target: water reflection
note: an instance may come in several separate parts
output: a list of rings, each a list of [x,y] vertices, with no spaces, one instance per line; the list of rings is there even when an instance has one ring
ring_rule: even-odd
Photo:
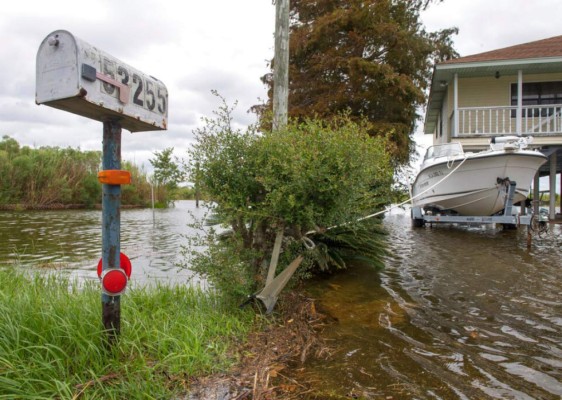
[[[98,279],[95,270],[101,254],[101,210],[65,210],[61,211],[14,212],[0,212],[0,263],[11,263],[16,260],[23,265],[38,267],[57,267],[67,270],[70,274],[89,279]],[[160,281],[186,282],[191,276],[190,272],[176,268],[175,263],[179,261],[180,246],[185,243],[185,236],[193,233],[188,225],[192,220],[191,213],[199,219],[204,215],[204,208],[196,209],[194,201],[179,201],[174,208],[153,210],[149,209],[125,209],[121,211],[121,250],[131,258],[133,266],[132,280],[142,283]]]
[[[378,273],[360,266],[347,273],[313,285],[312,293],[338,322],[323,333],[334,345],[336,352],[329,362],[310,362],[301,373],[321,381],[327,393],[362,396],[366,398],[515,399],[558,399],[562,397],[562,266],[560,262],[562,239],[561,226],[551,226],[551,231],[540,240],[535,239],[530,250],[526,246],[526,230],[500,232],[492,228],[439,226],[433,228],[411,229],[409,214],[394,214],[385,219],[393,255],[387,259],[385,271]]]

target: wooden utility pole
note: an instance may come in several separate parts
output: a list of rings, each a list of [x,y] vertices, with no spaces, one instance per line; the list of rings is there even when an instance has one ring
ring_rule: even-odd
[[[276,14],[275,37],[274,64],[273,110],[273,131],[280,129],[287,125],[288,107],[289,44],[289,16],[290,0],[276,0]]]
[[[289,64],[289,0],[276,0],[275,48],[274,53],[274,75],[273,98],[273,132],[278,131],[287,125],[288,117],[288,86]],[[283,224],[278,229],[274,247],[267,275],[266,285],[270,285],[273,281],[278,262],[280,252],[284,233]],[[276,297],[272,305],[268,305],[268,308],[273,307],[276,301]],[[281,288],[285,285],[284,283]]]

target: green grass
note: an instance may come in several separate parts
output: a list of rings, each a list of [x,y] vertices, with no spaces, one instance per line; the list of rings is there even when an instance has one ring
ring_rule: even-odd
[[[187,287],[160,287],[131,289],[121,297],[121,335],[117,344],[110,349],[106,343],[101,321],[100,286],[92,283],[78,289],[74,282],[56,275],[27,276],[13,268],[1,268],[0,273],[0,399],[141,399],[172,398],[186,392],[190,377],[225,370],[234,360],[229,348],[244,336],[252,326],[253,316],[252,312],[243,312],[225,303],[215,295]]]

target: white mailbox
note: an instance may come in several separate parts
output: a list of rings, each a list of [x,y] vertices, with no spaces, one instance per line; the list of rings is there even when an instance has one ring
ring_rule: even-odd
[[[168,101],[168,94],[166,86],[156,78],[145,74],[97,48],[81,40],[65,30],[57,30],[48,35],[39,46],[36,62],[36,103],[46,105],[100,121],[114,120],[131,132],[167,129]]]

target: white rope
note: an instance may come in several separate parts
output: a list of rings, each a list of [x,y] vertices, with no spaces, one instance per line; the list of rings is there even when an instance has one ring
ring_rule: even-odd
[[[395,205],[389,208],[385,208],[384,210],[360,218],[353,222],[358,222],[383,214],[401,206],[413,200],[431,190],[440,184],[447,179],[462,166],[464,162],[469,158],[466,154],[464,158],[449,174],[448,174],[440,180],[434,184],[423,191],[414,196],[410,196],[410,198],[403,202]],[[352,222],[347,222],[342,224],[329,227],[325,230],[330,230],[339,227],[345,226],[351,224]],[[305,233],[305,236],[310,234],[317,233],[316,229]]]

